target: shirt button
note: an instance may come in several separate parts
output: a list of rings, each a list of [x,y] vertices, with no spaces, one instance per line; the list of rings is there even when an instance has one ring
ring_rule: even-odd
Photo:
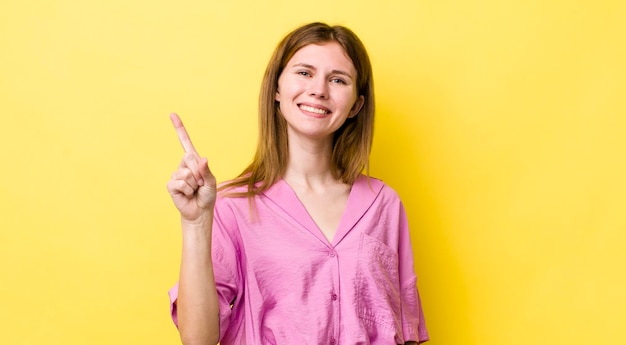
[[[331,345],[335,345],[336,343],[336,341],[333,337],[330,342]]]
[[[331,295],[331,299],[334,301],[336,301],[338,297],[337,294],[333,293]]]
[[[334,251],[330,251],[329,254],[330,257],[333,258],[336,256],[335,252]]]

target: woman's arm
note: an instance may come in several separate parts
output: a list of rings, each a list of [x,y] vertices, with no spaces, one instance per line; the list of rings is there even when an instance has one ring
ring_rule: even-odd
[[[219,340],[219,308],[211,256],[211,235],[212,213],[206,220],[198,224],[190,223],[183,221],[183,245],[180,272],[177,306],[178,325],[181,339],[184,345],[207,344],[217,344]]]
[[[211,255],[212,228],[216,195],[216,183],[215,178],[209,169],[206,158],[201,158],[195,149],[180,119],[176,114],[171,114],[171,119],[185,152],[183,159],[167,185],[168,190],[176,207],[180,213],[181,219],[183,244],[178,291],[178,297],[176,303],[178,326],[182,342],[186,345],[207,344],[217,344],[219,340],[219,307]]]

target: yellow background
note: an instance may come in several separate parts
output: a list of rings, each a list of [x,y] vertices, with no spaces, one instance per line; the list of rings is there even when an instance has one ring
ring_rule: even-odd
[[[432,344],[625,344],[626,310],[626,1],[317,1],[56,1],[3,1],[0,7],[0,143],[2,166],[0,170],[0,344],[176,344],[179,338],[169,318],[166,291],[177,278],[180,247],[178,216],[164,187],[182,152],[168,118],[169,112],[180,112],[199,151],[207,156],[219,180],[233,177],[249,162],[256,142],[256,102],[261,76],[275,43],[292,28],[316,19],[349,26],[364,40],[374,63],[378,110],[371,172],[397,189],[407,206],[412,227],[420,287]]]

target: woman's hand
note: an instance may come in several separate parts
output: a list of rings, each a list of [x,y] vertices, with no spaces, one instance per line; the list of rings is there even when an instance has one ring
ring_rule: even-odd
[[[200,156],[195,149],[183,124],[177,114],[173,113],[170,117],[185,152],[182,160],[177,170],[173,173],[171,178],[167,184],[167,188],[175,205],[180,212],[182,221],[192,223],[200,223],[209,219],[210,214],[213,210],[216,198],[216,180],[208,166],[207,159]]]

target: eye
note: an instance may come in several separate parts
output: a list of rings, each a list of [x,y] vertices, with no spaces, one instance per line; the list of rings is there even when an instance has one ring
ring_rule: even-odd
[[[307,77],[311,75],[310,74],[308,71],[298,71],[297,74],[303,76]]]
[[[342,84],[344,85],[347,84],[344,79],[338,78],[332,78],[331,81],[331,83]]]

